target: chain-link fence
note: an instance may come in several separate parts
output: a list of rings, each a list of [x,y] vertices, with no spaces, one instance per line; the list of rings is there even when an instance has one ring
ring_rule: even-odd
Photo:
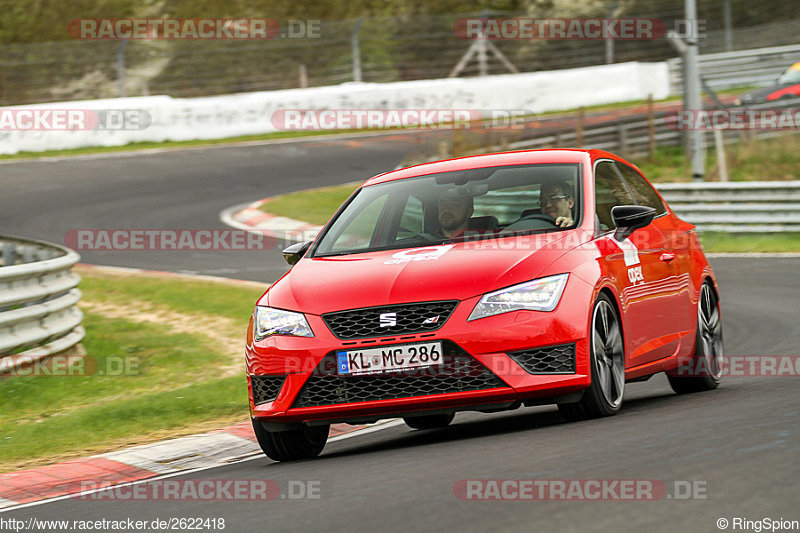
[[[369,18],[358,21],[320,21],[316,37],[253,40],[183,41],[177,40],[71,41],[0,46],[0,105],[160,94],[183,97],[340,84],[357,80],[359,71],[364,82],[385,82],[449,77],[473,41],[458,38],[453,25],[461,18],[481,16],[530,17],[527,13],[485,13],[422,17]],[[491,42],[519,72],[561,69],[627,61],[659,61],[678,56],[666,38],[650,40],[499,40]],[[800,21],[778,22],[766,25],[726,29],[723,12],[705,20],[705,34],[700,41],[701,53],[798,43]],[[683,17],[682,11],[660,13],[627,14],[623,16],[659,18],[669,30]],[[490,56],[485,71],[488,75],[508,72],[506,65]],[[466,64],[458,76],[479,75],[476,60]],[[598,12],[587,16],[610,17],[614,12]],[[282,29],[292,22],[281,21]],[[354,56],[361,58],[355,66]]]

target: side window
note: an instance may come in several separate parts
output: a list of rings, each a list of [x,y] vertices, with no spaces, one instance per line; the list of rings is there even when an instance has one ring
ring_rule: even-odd
[[[631,205],[635,203],[619,175],[615,170],[611,162],[606,161],[602,161],[596,164],[595,173],[595,199],[596,221],[600,230],[608,230],[616,228],[611,216],[611,209],[618,205]]]
[[[625,164],[617,163],[617,166],[623,175],[626,182],[632,191],[637,204],[655,208],[656,210],[656,216],[660,215],[666,212],[665,206],[652,186],[637,172],[632,168]]]
[[[423,232],[423,205],[421,200],[414,196],[409,195],[401,217],[396,238],[398,240],[410,237]]]
[[[334,252],[342,250],[369,248],[373,233],[377,226],[377,222],[387,198],[387,194],[382,194],[376,198],[368,205],[356,216],[350,221],[342,232],[336,239],[331,247],[331,251]]]

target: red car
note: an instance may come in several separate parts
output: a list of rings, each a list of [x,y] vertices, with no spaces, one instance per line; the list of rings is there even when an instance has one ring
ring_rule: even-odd
[[[736,105],[747,105],[780,100],[788,98],[794,98],[800,96],[800,61],[790,66],[786,71],[781,74],[772,86],[756,89],[745,94],[736,100]]]
[[[716,389],[722,370],[722,333],[717,282],[692,225],[679,219],[635,166],[606,151],[552,149],[489,154],[430,163],[385,173],[368,180],[343,204],[313,243],[296,244],[283,252],[292,269],[270,287],[258,301],[247,332],[246,362],[253,426],[260,445],[268,457],[280,461],[316,457],[324,447],[331,423],[365,424],[384,418],[403,418],[412,429],[447,426],[459,410],[488,412],[554,403],[568,420],[610,415],[619,411],[626,382],[643,380],[665,370],[676,393]]]

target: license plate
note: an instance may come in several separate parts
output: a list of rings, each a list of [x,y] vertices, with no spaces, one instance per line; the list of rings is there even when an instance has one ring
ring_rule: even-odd
[[[443,361],[442,348],[441,342],[430,342],[404,345],[397,345],[365,349],[342,351],[337,353],[339,375],[353,375],[377,373],[441,365]]]

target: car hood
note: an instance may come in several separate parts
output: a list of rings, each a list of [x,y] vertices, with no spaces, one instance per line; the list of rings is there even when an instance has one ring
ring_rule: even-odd
[[[450,300],[462,300],[504,287],[536,278],[545,268],[571,248],[580,244],[577,230],[458,243],[427,247],[364,253],[323,258],[304,258],[293,267],[291,271],[272,286],[259,303],[263,305],[315,314],[319,314],[340,310],[417,301]]]

